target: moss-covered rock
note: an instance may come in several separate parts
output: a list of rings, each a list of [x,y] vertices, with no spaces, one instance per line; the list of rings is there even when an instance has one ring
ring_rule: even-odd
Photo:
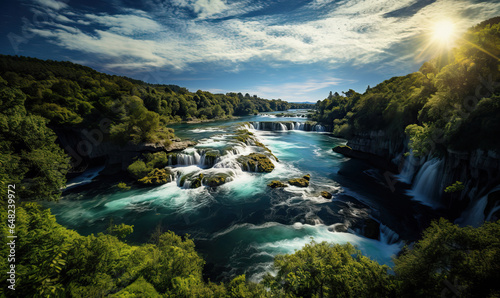
[[[237,160],[242,166],[242,170],[246,171],[259,172],[266,172],[268,173],[273,171],[275,167],[271,160],[267,155],[260,153],[252,153],[245,156],[240,156]]]
[[[272,188],[280,188],[287,187],[288,185],[280,181],[274,180],[270,182],[267,186],[271,187]]]
[[[212,150],[205,153],[205,165],[209,166],[213,166],[214,165],[216,160],[220,157],[220,152],[217,150]]]
[[[299,187],[308,187],[309,185],[310,175],[308,174],[301,178],[297,178],[288,180],[288,182],[291,186],[292,185]]]
[[[138,180],[140,183],[144,184],[161,185],[172,181],[172,173],[169,169],[165,168],[166,169],[161,169],[155,168],[149,173],[144,177]]]
[[[252,142],[250,141],[254,141],[254,134],[249,131],[245,129],[240,129],[236,131],[234,139],[249,145],[252,145]]]
[[[239,131],[238,129],[234,138],[235,139],[248,145],[257,146],[263,149],[268,153],[275,158],[276,162],[279,159],[271,153],[273,152],[266,146],[255,138],[254,134],[245,129],[240,129]]]
[[[195,178],[191,180],[191,183],[189,184],[189,188],[194,189],[194,188],[198,188],[202,186],[202,181],[204,176],[203,174],[199,174],[198,177]]]
[[[229,175],[225,173],[216,173],[218,174],[208,175],[202,181],[204,185],[211,187],[217,187],[226,183],[227,182],[228,182]]]
[[[326,191],[321,191],[320,195],[325,198],[327,199],[331,199],[332,198],[332,194]]]

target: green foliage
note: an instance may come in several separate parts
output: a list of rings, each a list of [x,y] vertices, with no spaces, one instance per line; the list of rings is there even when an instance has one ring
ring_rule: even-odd
[[[114,236],[119,237],[117,238],[123,239],[129,235],[133,233],[133,225],[127,225],[123,223],[122,223],[118,225],[112,225],[107,229],[107,233]]]
[[[154,85],[123,77],[107,75],[86,67],[68,62],[44,61],[32,58],[0,55],[0,89],[5,86],[21,88],[23,93],[27,96],[28,108],[32,111],[49,119],[53,125],[80,125],[91,126],[94,120],[112,117],[113,134],[118,140],[137,142],[143,140],[154,139],[157,119],[162,118],[167,122],[197,119],[217,119],[239,115],[248,115],[260,112],[281,111],[289,109],[292,105],[282,100],[268,100],[247,94],[244,96],[240,93],[215,94],[199,90],[195,93],[174,85]],[[138,110],[131,109],[130,104],[137,106]],[[141,100],[139,105],[130,102]],[[293,104],[293,108],[297,108],[299,104]],[[130,132],[130,137],[125,135]]]
[[[456,192],[460,192],[460,191],[464,190],[465,187],[462,182],[458,181],[457,181],[451,185],[447,187],[446,187],[444,191],[448,193]]]
[[[155,289],[153,286],[149,283],[141,276],[135,281],[131,284],[126,287],[115,294],[110,295],[109,297],[120,298],[134,298],[145,297],[158,298],[162,297]]]
[[[7,184],[17,184],[19,195],[25,199],[37,200],[38,199],[57,200],[60,195],[60,189],[65,187],[66,180],[65,176],[69,168],[69,159],[60,147],[55,143],[56,135],[47,125],[48,120],[40,116],[28,114],[24,106],[26,97],[19,89],[4,87],[0,92],[0,160],[2,164],[0,171],[2,190],[4,190]]]
[[[245,298],[256,297],[254,298],[266,297],[270,297],[270,293],[266,291],[262,284],[257,284],[251,283],[246,281],[245,275],[241,275],[236,277],[227,285],[229,297]]]
[[[434,128],[431,126],[424,123],[422,127],[416,124],[412,124],[405,127],[405,132],[410,138],[409,146],[412,149],[415,156],[425,156],[435,151],[436,146],[435,137]]]
[[[128,166],[127,170],[134,178],[139,179],[143,178],[144,177],[149,173],[152,171],[152,167],[148,167],[144,161],[140,160],[137,160]]]
[[[124,190],[129,190],[132,188],[126,184],[127,183],[121,182],[117,184],[116,187],[117,187]]]
[[[487,222],[482,226],[478,228],[467,227],[461,228],[442,219],[434,223],[424,232],[421,240],[416,243],[412,249],[408,249],[395,260],[395,272],[397,277],[401,282],[401,296],[412,297],[441,297],[441,293],[447,291],[446,282],[459,286],[460,297],[497,297],[500,293],[500,286],[498,282],[500,278],[500,221],[494,222]]]
[[[332,245],[326,242],[317,243],[313,241],[305,245],[301,250],[289,255],[279,255],[275,257],[274,265],[277,271],[276,276],[267,275],[264,279],[264,284],[269,287],[274,295],[288,297],[385,297],[394,296],[396,285],[393,277],[387,273],[390,267],[378,263],[364,256],[350,244],[341,245],[337,244]]]
[[[132,246],[119,240],[133,231],[133,227],[124,224],[112,225],[107,234],[83,236],[58,224],[48,209],[43,210],[35,203],[26,203],[16,209],[16,270],[17,278],[16,295],[24,297],[45,296],[96,297],[102,296],[127,297],[157,297],[162,294],[171,297],[439,297],[447,288],[447,282],[458,287],[461,297],[497,297],[500,293],[500,287],[496,281],[500,278],[500,222],[486,223],[480,228],[461,228],[444,220],[434,223],[423,233],[423,237],[411,248],[405,248],[400,256],[395,259],[394,274],[389,273],[389,267],[375,262],[364,256],[350,244],[340,245],[313,241],[291,255],[276,255],[274,263],[276,275],[267,274],[261,284],[247,282],[244,275],[238,276],[224,285],[202,281],[203,259],[196,253],[194,243],[188,236],[180,237],[171,232],[163,233],[159,232],[154,244]],[[0,228],[3,234],[7,233],[5,208],[0,206]],[[8,245],[0,246],[1,255],[8,255]],[[7,262],[0,262],[0,270],[7,272]]]

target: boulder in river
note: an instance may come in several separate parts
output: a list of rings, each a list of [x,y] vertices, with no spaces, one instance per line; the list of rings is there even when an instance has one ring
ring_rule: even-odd
[[[288,186],[288,185],[280,181],[275,180],[271,181],[268,185],[269,187],[274,188],[283,188]]]
[[[211,187],[217,187],[226,183],[227,182],[228,182],[229,175],[225,173],[219,173],[211,175],[206,175],[202,181],[204,185]]]
[[[306,175],[305,175],[301,178],[297,178],[288,180],[288,182],[291,186],[292,185],[299,187],[308,187],[309,185],[310,175],[308,174]]]
[[[266,172],[268,173],[273,171],[275,167],[273,163],[267,155],[260,153],[252,153],[245,156],[240,156],[237,160],[242,166],[242,170],[246,171],[259,172]]]
[[[326,191],[321,191],[320,195],[325,198],[327,199],[331,199],[332,198],[332,194]]]

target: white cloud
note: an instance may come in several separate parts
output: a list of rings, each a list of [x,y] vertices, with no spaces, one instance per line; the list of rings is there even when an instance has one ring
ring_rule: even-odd
[[[42,6],[42,7],[49,8],[54,10],[58,10],[63,9],[68,7],[69,6],[65,3],[60,1],[54,0],[34,0],[34,2]]]
[[[361,65],[383,61],[403,61],[418,56],[418,49],[398,50],[399,45],[415,37],[424,36],[431,24],[445,17],[457,19],[459,27],[465,29],[478,22],[500,13],[500,4],[484,2],[471,3],[465,0],[439,0],[423,8],[413,16],[404,18],[386,17],[387,13],[413,4],[415,0],[385,0],[377,1],[361,0],[338,2],[333,10],[315,19],[310,17],[305,21],[296,21],[293,13],[247,18],[231,18],[214,22],[210,19],[259,9],[259,4],[246,9],[241,6],[249,1],[227,3],[221,0],[175,0],[175,5],[190,9],[199,15],[196,19],[189,19],[172,14],[159,18],[140,10],[124,10],[122,14],[82,14],[71,17],[79,23],[97,24],[104,27],[93,31],[89,28],[82,28],[76,32],[73,27],[60,27],[52,32],[41,29],[33,32],[52,39],[58,44],[69,49],[109,57],[108,67],[138,68],[167,66],[176,69],[185,69],[195,63],[213,63],[233,65],[233,69],[238,69],[240,62],[259,60],[278,66],[282,63],[298,63],[307,64],[321,62],[334,67],[343,63]],[[316,8],[309,5],[302,9],[314,13]],[[329,2],[317,0],[313,5],[320,6]]]
[[[84,15],[87,21],[105,26],[109,28],[108,30],[119,34],[129,35],[139,33],[154,33],[161,30],[160,24],[153,20],[147,17],[130,14],[128,15],[121,14],[119,15],[109,15],[105,14],[101,15],[89,14]]]

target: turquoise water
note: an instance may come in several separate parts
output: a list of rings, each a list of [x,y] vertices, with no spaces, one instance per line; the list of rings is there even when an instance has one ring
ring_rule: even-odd
[[[181,234],[190,234],[207,263],[205,275],[213,280],[218,280],[244,273],[253,280],[259,280],[265,272],[271,271],[273,255],[293,252],[312,240],[354,244],[366,254],[379,262],[391,265],[391,259],[401,248],[400,240],[414,237],[420,230],[419,221],[413,217],[418,206],[408,198],[393,193],[384,185],[379,173],[363,164],[334,153],[331,148],[346,142],[327,133],[296,131],[260,131],[250,128],[260,142],[268,146],[279,160],[271,173],[244,172],[233,162],[238,155],[254,152],[260,148],[235,143],[230,134],[243,121],[305,121],[304,118],[291,119],[268,116],[252,116],[236,120],[191,124],[179,124],[174,126],[177,136],[199,140],[197,147],[186,149],[184,153],[188,164],[172,167],[178,177],[201,173],[205,175],[223,172],[228,174],[233,180],[215,189],[207,187],[193,189],[182,188],[178,184],[180,179],[162,186],[119,191],[104,180],[97,180],[82,187],[70,189],[59,203],[48,204],[60,223],[85,235],[104,231],[112,218],[115,223],[124,223],[134,225],[134,233],[128,237],[131,243],[142,243],[147,241],[157,226]],[[382,223],[380,240],[369,239],[363,236],[359,227],[354,223],[361,217],[370,217]],[[266,186],[271,180],[283,180],[300,177],[306,174],[311,174],[311,184],[308,188],[289,187],[282,189],[271,189]],[[196,154],[209,150],[222,150],[232,148],[238,152],[225,155],[212,168],[202,164]],[[333,199],[328,200],[318,195],[322,191],[333,193]],[[334,232],[339,225],[347,226],[347,232]]]

